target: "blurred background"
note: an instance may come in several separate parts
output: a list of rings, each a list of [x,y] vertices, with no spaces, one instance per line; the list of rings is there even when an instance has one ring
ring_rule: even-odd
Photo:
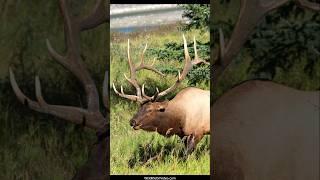
[[[268,13],[257,26],[235,59],[229,66],[213,92],[214,95],[212,100],[218,97],[229,89],[246,80],[255,79],[267,79],[296,89],[312,91],[320,89],[320,13],[299,7],[295,1],[289,1],[282,6]],[[239,15],[240,1],[221,0],[223,1],[212,1],[212,5],[211,14],[212,14],[210,30],[211,36],[211,57],[216,57],[219,50],[219,28],[223,29],[225,39],[229,39]],[[318,0],[308,0],[315,3]]]
[[[110,4],[110,23],[111,31],[130,32],[134,31],[136,29],[143,30],[145,31],[150,28],[156,28],[165,25],[170,24],[174,24],[178,22],[184,22],[189,19],[182,17],[183,11],[183,7],[176,4]]]
[[[48,103],[64,105],[85,106],[85,100],[83,88],[73,75],[66,70],[49,56],[45,41],[49,39],[53,47],[61,54],[65,54],[64,31],[63,20],[59,10],[57,0],[39,1],[0,0],[0,101],[0,180],[27,179],[43,180],[50,179],[71,179],[75,172],[87,159],[89,148],[97,140],[94,132],[72,124],[54,117],[33,111],[19,102],[13,92],[9,82],[8,71],[9,66],[13,69],[17,81],[22,91],[31,98],[35,100],[35,75],[39,75],[41,82],[43,96]],[[81,33],[81,55],[100,92],[107,62],[107,46],[109,35],[109,25],[105,24],[94,29]],[[97,1],[71,0],[72,14],[82,16],[87,15]]]

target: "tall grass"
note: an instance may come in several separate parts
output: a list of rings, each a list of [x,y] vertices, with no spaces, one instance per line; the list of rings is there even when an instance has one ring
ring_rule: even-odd
[[[56,120],[43,115],[31,115],[30,112],[26,112],[24,117],[21,111],[15,114],[11,113],[15,111],[13,106],[0,104],[0,120],[1,126],[0,131],[0,140],[1,144],[0,153],[0,179],[4,180],[19,179],[42,179],[40,180],[53,179],[60,180],[67,179],[71,179],[76,170],[86,161],[89,148],[95,137],[91,131],[86,130],[84,131],[79,127],[63,123],[59,125],[55,122]]]
[[[111,170],[111,174],[209,174],[210,166],[209,141],[209,137],[205,137],[198,145],[196,150],[189,156],[185,156],[185,148],[183,143],[179,137],[174,136],[166,138],[156,133],[145,132],[141,130],[135,132],[129,125],[129,120],[137,111],[139,107],[136,103],[116,96],[111,89],[111,139],[111,156],[110,160]],[[182,32],[172,25],[170,28],[163,28],[146,33],[147,32],[128,34],[115,33],[111,34],[111,61],[110,68],[111,76],[110,80],[119,88],[123,85],[125,94],[135,94],[135,89],[131,87],[125,79],[123,73],[129,76],[129,70],[127,62],[127,39],[130,38],[130,49],[131,57],[134,63],[138,64],[140,60],[140,55],[147,42],[149,48],[163,48],[165,43],[172,42],[182,43]],[[157,86],[160,91],[167,88],[175,82],[177,78],[175,74],[169,74],[164,78],[152,72],[145,71],[137,72],[139,84],[145,83],[146,87],[146,93],[150,95],[155,92]],[[157,59],[154,66],[160,69],[166,67],[183,68],[183,62]],[[197,31],[191,31],[185,35],[189,44],[193,39],[194,34],[198,40],[206,43],[209,39],[209,33],[202,34]],[[154,57],[147,50],[145,56],[145,63],[151,63]],[[180,88],[165,98],[170,99],[180,90],[188,85],[186,80]],[[208,90],[210,85],[203,83],[198,83],[197,87]]]

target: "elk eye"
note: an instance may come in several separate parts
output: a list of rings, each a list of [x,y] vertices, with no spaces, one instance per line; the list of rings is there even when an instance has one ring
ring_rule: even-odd
[[[165,109],[166,108],[162,107],[158,110],[161,112],[165,112]]]

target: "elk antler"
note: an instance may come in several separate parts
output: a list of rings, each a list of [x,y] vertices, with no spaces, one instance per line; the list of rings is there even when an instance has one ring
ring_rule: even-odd
[[[141,55],[141,61],[139,66],[135,67],[132,63],[130,56],[130,50],[129,52],[130,47],[129,40],[128,41],[128,62],[130,69],[130,78],[128,78],[124,73],[125,79],[131,83],[136,89],[137,95],[128,95],[123,92],[123,88],[121,85],[121,92],[118,91],[113,82],[113,89],[115,93],[121,97],[126,98],[133,101],[136,101],[141,104],[146,102],[155,100],[160,97],[164,96],[171,92],[175,90],[185,78],[187,74],[191,69],[193,65],[199,64],[202,63],[209,64],[209,63],[199,58],[197,53],[195,36],[194,39],[194,44],[195,58],[192,62],[189,54],[186,40],[184,35],[183,34],[184,46],[185,62],[182,74],[178,73],[178,78],[176,82],[172,86],[165,90],[161,92],[160,93],[157,87],[156,90],[156,94],[151,97],[145,94],[144,88],[144,84],[143,84],[141,89],[139,85],[136,78],[136,71],[138,71],[142,69],[145,69],[150,70],[163,76],[164,76],[164,74],[154,68],[153,66],[155,59],[154,60],[151,66],[148,66],[144,64],[144,59],[143,57],[147,47],[147,44],[145,47]]]
[[[144,69],[152,71],[162,76],[164,76],[164,74],[159,71],[153,67],[153,66],[155,62],[155,57],[152,64],[150,65],[146,65],[144,62],[144,54],[147,48],[147,43],[141,55],[140,65],[139,66],[135,66],[132,62],[130,55],[130,40],[128,39],[127,51],[129,68],[130,70],[130,78],[129,78],[124,74],[125,79],[131,84],[135,87],[137,95],[128,95],[123,92],[123,88],[121,85],[121,93],[118,91],[113,82],[113,89],[117,95],[122,96],[120,97],[126,98],[130,100],[139,102],[140,103],[144,103],[147,99],[147,97],[145,97],[144,90],[144,84],[142,89],[142,91],[138,83],[136,73],[138,71]]]
[[[107,124],[106,120],[100,112],[99,109],[99,97],[97,89],[93,80],[81,59],[79,46],[80,32],[86,30],[93,28],[103,23],[107,20],[105,11],[104,13],[105,4],[103,0],[98,0],[93,11],[83,20],[78,20],[70,14],[66,0],[60,0],[60,10],[64,20],[67,52],[65,56],[60,55],[53,49],[49,40],[47,39],[46,41],[49,53],[53,58],[55,60],[62,65],[68,70],[73,73],[83,86],[87,97],[87,109],[77,107],[58,105],[52,105],[47,103],[42,96],[40,80],[37,75],[35,79],[35,85],[37,101],[34,101],[27,97],[20,89],[15,79],[14,73],[9,68],[10,76],[10,81],[14,92],[19,100],[30,108],[36,111],[53,115],[76,124],[84,124],[86,127],[91,128],[99,132],[106,132]],[[104,103],[107,108],[107,99],[105,98],[107,94],[107,88],[104,88]],[[104,85],[106,84],[108,73],[106,72]]]
[[[214,63],[213,68],[213,86],[215,86],[220,76],[223,72],[225,68],[229,65],[232,60],[237,54],[252,32],[256,26],[267,13],[285,4],[289,0],[241,0],[240,5],[240,13],[234,29],[231,36],[229,41],[225,44],[223,33],[221,29],[219,30],[220,46],[220,51],[218,60]],[[301,7],[307,8],[313,10],[320,11],[320,4],[315,3],[304,0],[295,0]]]

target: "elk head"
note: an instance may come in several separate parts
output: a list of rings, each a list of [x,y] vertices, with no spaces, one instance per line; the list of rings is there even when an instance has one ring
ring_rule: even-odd
[[[142,105],[138,112],[135,115],[130,121],[130,126],[131,126],[136,130],[141,129],[139,128],[149,131],[153,131],[157,130],[153,127],[157,127],[159,126],[161,122],[161,118],[160,118],[162,113],[165,112],[166,108],[168,104],[168,101],[164,101],[166,102],[147,102],[146,104]]]
[[[149,131],[157,131],[157,126],[158,128],[161,123],[162,116],[165,112],[169,102],[168,101],[160,102],[156,100],[161,97],[162,97],[175,90],[181,83],[185,78],[187,74],[191,69],[193,65],[203,63],[208,64],[207,62],[199,58],[197,53],[195,36],[194,39],[194,44],[195,58],[192,62],[189,54],[186,40],[183,34],[184,47],[185,61],[184,67],[182,73],[178,72],[178,77],[175,83],[171,86],[165,90],[161,92],[156,87],[156,92],[153,96],[149,96],[145,94],[145,89],[144,83],[141,88],[136,78],[136,72],[143,69],[152,71],[162,76],[165,75],[153,67],[155,59],[151,65],[144,64],[144,54],[147,48],[147,44],[145,47],[141,55],[141,60],[139,66],[135,66],[132,62],[130,55],[130,42],[128,39],[128,47],[127,51],[128,55],[128,62],[130,70],[130,79],[124,74],[125,79],[136,89],[136,95],[129,95],[124,93],[122,85],[121,88],[121,92],[119,92],[113,82],[113,89],[115,93],[121,97],[137,102],[141,105],[139,110],[130,121],[130,124],[135,130],[142,129]]]

